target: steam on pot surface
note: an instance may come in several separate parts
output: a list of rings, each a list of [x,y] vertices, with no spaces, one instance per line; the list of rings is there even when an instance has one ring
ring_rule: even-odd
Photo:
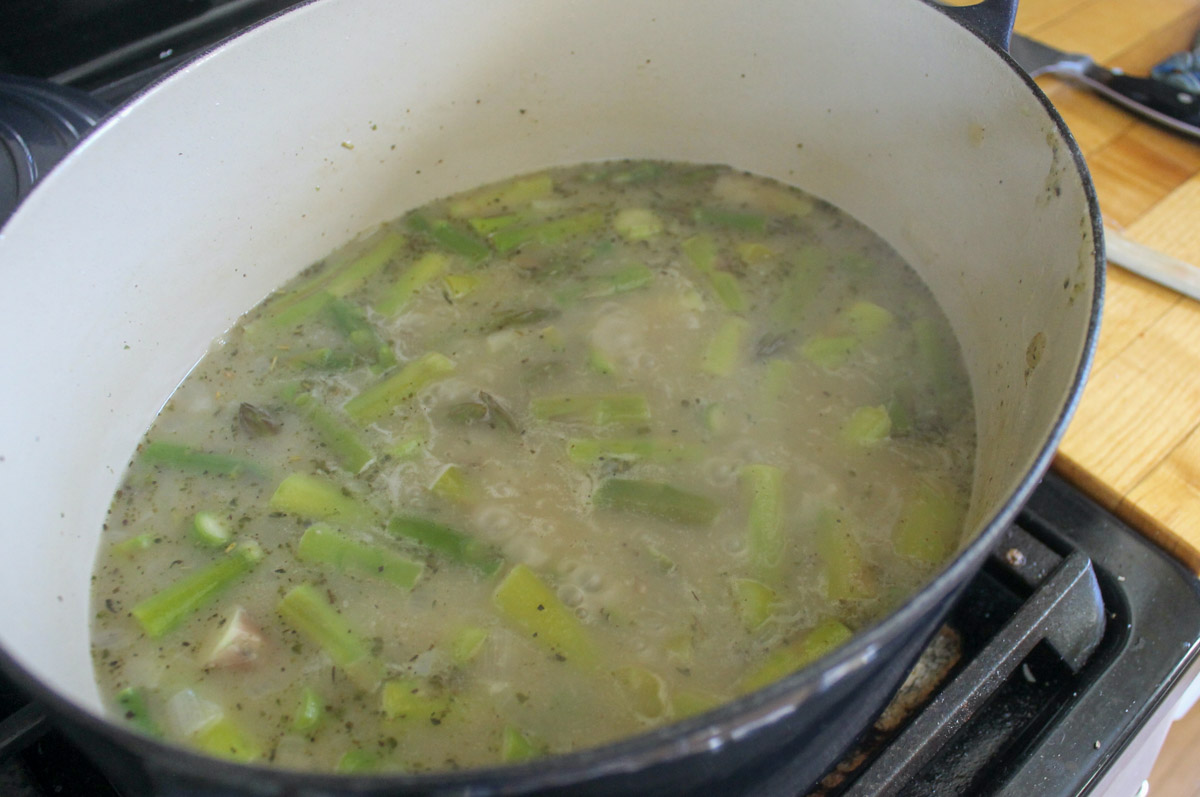
[[[881,239],[840,211],[796,189],[724,167],[653,161],[591,163],[514,178],[421,207],[330,254],[270,297],[221,338],[174,395],[142,442],[112,503],[93,580],[93,654],[98,681],[113,711],[144,731],[224,757],[323,771],[433,771],[490,765],[586,748],[703,711],[784,676],[832,649],[912,593],[957,547],[971,483],[975,427],[968,379],[948,324],[917,275]]]

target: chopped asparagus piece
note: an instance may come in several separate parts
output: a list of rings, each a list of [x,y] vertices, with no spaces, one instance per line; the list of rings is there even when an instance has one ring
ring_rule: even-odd
[[[776,598],[776,591],[760,581],[746,578],[735,578],[732,585],[738,611],[747,629],[752,631],[763,625],[771,616]]]
[[[502,563],[502,558],[494,549],[462,532],[427,519],[410,516],[395,516],[390,520],[387,529],[390,534],[412,540],[455,561],[471,566],[490,576],[498,570]]]
[[[350,572],[390,583],[403,589],[411,589],[421,577],[425,566],[378,545],[373,545],[353,539],[326,524],[318,523],[309,527],[301,537],[296,554],[301,561],[328,564],[343,572]]]
[[[473,217],[468,219],[468,223],[477,233],[487,236],[497,231],[521,222],[529,221],[526,216],[514,213],[488,217]]]
[[[594,667],[597,661],[597,652],[587,631],[576,616],[536,574],[524,564],[516,564],[496,588],[493,594],[493,603],[504,618],[550,649],[560,659],[585,667]]]
[[[427,252],[416,261],[388,287],[374,307],[377,312],[385,316],[394,316],[405,307],[408,302],[416,293],[442,273],[448,265],[450,259],[440,252]]]
[[[670,709],[671,705],[666,684],[661,677],[645,667],[634,665],[619,668],[613,672],[616,680],[635,715],[644,720],[654,720],[663,717]]]
[[[869,447],[877,445],[888,439],[891,431],[891,418],[886,407],[879,405],[860,407],[856,408],[842,427],[841,432],[842,439],[851,444],[862,447]]]
[[[700,207],[693,210],[693,218],[696,223],[702,225],[721,227],[760,234],[765,233],[767,225],[767,218],[763,214],[733,211],[710,207]]]
[[[459,666],[467,664],[477,656],[489,636],[488,629],[476,626],[466,626],[457,630],[452,637],[450,645],[450,652],[452,660]]]
[[[820,292],[829,270],[829,254],[826,250],[813,246],[800,249],[797,253],[779,293],[771,305],[768,315],[772,324],[778,327],[790,328],[802,317],[804,311],[815,296]]]
[[[728,376],[735,368],[740,358],[745,337],[749,329],[749,323],[743,318],[731,317],[724,320],[702,356],[701,368],[708,373],[719,376]]]
[[[355,474],[360,472],[374,459],[374,455],[362,439],[358,431],[346,423],[311,394],[300,393],[291,400],[293,404],[317,434],[318,438],[348,472]]]
[[[505,254],[518,248],[527,243],[535,241],[548,245],[552,245],[569,238],[593,232],[603,227],[606,222],[605,214],[598,211],[589,211],[580,214],[527,226],[506,227],[494,233],[491,237],[492,244],[499,253]]]
[[[191,573],[134,606],[131,613],[150,637],[158,639],[181,625],[187,618],[214,599],[255,566],[262,556],[262,551],[254,543],[243,543],[216,561]]]
[[[411,361],[349,400],[344,406],[346,413],[356,422],[365,425],[381,419],[390,414],[394,407],[431,383],[448,375],[455,367],[453,361],[438,352],[430,352],[415,360]]]
[[[815,531],[815,549],[821,561],[825,596],[831,600],[860,600],[872,598],[877,594],[876,581],[864,558],[862,546],[840,513],[825,509],[818,515]]]
[[[770,260],[775,257],[775,252],[769,247],[764,244],[756,242],[743,242],[737,246],[737,252],[740,259],[747,265],[753,266]]]
[[[684,241],[682,246],[685,255],[695,268],[707,277],[716,295],[730,311],[740,313],[746,310],[746,302],[735,277],[730,273],[716,269],[717,252],[713,239],[707,235],[698,235]]]
[[[590,438],[571,438],[567,440],[567,455],[574,463],[587,465],[603,459],[633,460],[657,462],[672,462],[694,460],[702,455],[698,447],[674,442],[668,439],[635,437],[598,439]]]
[[[750,692],[772,683],[813,662],[843,644],[853,635],[851,630],[838,620],[830,618],[822,621],[815,627],[790,643],[774,651],[760,666],[745,677],[741,684],[741,691]]]
[[[428,220],[418,214],[409,214],[408,225],[411,230],[426,235],[444,249],[463,256],[476,264],[490,255],[490,250],[486,243],[471,233],[445,220]]]
[[[644,208],[622,208],[616,215],[613,222],[615,230],[624,238],[629,241],[638,241],[654,237],[663,231],[664,227],[661,218],[651,210]]]
[[[531,413],[536,419],[589,424],[597,426],[646,422],[651,418],[648,403],[644,396],[635,394],[602,394],[598,395],[567,395],[540,397],[532,400],[530,405]]]
[[[712,523],[721,509],[721,505],[705,496],[687,492],[666,483],[646,480],[618,479],[609,479],[593,492],[593,505],[600,509],[629,511],[679,523],[694,525],[707,525]]]
[[[763,464],[749,464],[742,467],[740,476],[748,507],[747,532],[747,548],[753,572],[768,583],[777,580],[785,546],[783,532],[783,507],[782,470],[775,466]]]
[[[829,370],[837,370],[845,365],[860,345],[860,341],[852,336],[813,336],[804,342],[801,348],[802,355],[807,359],[822,368]]]
[[[469,274],[448,274],[443,277],[443,282],[451,298],[458,299],[465,297],[478,288],[482,280],[477,275]]]
[[[359,774],[375,772],[379,770],[381,763],[379,756],[375,754],[360,748],[353,748],[343,754],[335,766],[334,772],[341,774]]]
[[[230,542],[232,535],[229,525],[214,512],[203,510],[196,513],[193,517],[192,526],[193,538],[202,545],[207,547],[220,548],[225,546]]]
[[[142,462],[153,465],[200,473],[237,477],[246,476],[257,478],[265,478],[268,474],[266,468],[252,461],[232,456],[202,451],[191,446],[161,441],[154,441],[146,444],[139,455]]]
[[[611,361],[598,349],[592,348],[589,352],[587,363],[589,368],[593,371],[599,374],[609,376],[615,373],[615,367]]]
[[[128,557],[136,556],[139,553],[148,549],[160,539],[151,533],[147,532],[133,536],[115,544],[114,549],[119,552]]]
[[[474,484],[461,467],[452,464],[445,467],[430,487],[430,491],[440,497],[458,503],[469,503],[475,500],[476,488]]]
[[[363,254],[341,266],[327,269],[290,292],[271,300],[266,308],[268,313],[262,320],[275,328],[286,328],[299,323],[319,311],[334,297],[340,297],[351,293],[400,253],[406,243],[404,236],[396,233],[388,233]]]
[[[672,711],[677,720],[701,714],[726,702],[728,699],[707,692],[696,690],[675,690],[672,695]]]
[[[372,655],[370,645],[349,626],[338,611],[310,584],[301,584],[287,593],[277,604],[277,612],[286,623],[316,644],[328,655],[335,665],[343,669],[359,688],[368,692],[374,691],[383,679],[384,665]]]
[[[193,735],[192,739],[198,748],[212,755],[244,763],[252,762],[262,757],[262,747],[227,716],[222,717]]]
[[[864,342],[870,342],[878,339],[890,329],[894,321],[894,315],[884,307],[866,300],[859,300],[853,304],[842,313],[840,319],[855,337]]]
[[[501,760],[505,763],[516,763],[536,758],[544,754],[544,749],[539,743],[535,742],[531,736],[510,725],[506,725],[502,731],[501,748]]]
[[[343,299],[337,298],[327,304],[326,309],[338,329],[352,346],[357,354],[378,369],[383,369],[396,364],[395,355],[391,347],[381,339],[374,325],[369,322],[365,313],[357,306]]]
[[[291,725],[292,730],[305,734],[310,733],[318,728],[324,719],[325,713],[324,699],[310,686],[306,686],[302,691],[296,713]]]
[[[949,492],[923,481],[918,486],[914,495],[907,501],[893,530],[892,537],[893,545],[898,554],[931,563],[939,563],[945,560],[957,547],[962,530],[963,509],[951,496]]]
[[[272,510],[311,519],[334,520],[351,523],[368,521],[373,515],[373,511],[365,504],[345,492],[338,485],[318,477],[301,473],[292,473],[283,480],[269,500],[269,506]]]
[[[513,327],[520,327],[534,325],[558,317],[561,312],[555,308],[528,308],[519,310],[502,312],[494,315],[481,329],[482,333],[489,334]]]
[[[410,719],[428,722],[432,719],[441,720],[451,709],[451,696],[427,682],[413,678],[386,680],[381,691],[381,707],[384,714],[390,720]]]
[[[490,216],[508,211],[519,206],[526,206],[534,200],[550,196],[554,189],[552,177],[542,174],[513,180],[498,186],[488,187],[472,192],[454,201],[449,208],[450,215],[457,218],[476,216]]]
[[[150,713],[146,704],[144,690],[139,687],[128,687],[118,692],[115,699],[123,717],[128,723],[141,732],[154,737],[162,737],[162,729],[154,720]]]
[[[290,367],[295,369],[329,371],[347,370],[355,366],[355,358],[350,352],[336,351],[328,347],[324,347],[289,357],[285,362]]]

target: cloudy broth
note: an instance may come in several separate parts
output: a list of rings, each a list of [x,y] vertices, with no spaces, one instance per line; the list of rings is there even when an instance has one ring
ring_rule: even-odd
[[[833,648],[916,590],[957,547],[974,458],[974,420],[967,377],[948,324],[921,281],[887,244],[844,213],[794,188],[724,167],[651,161],[583,164],[527,175],[428,204],[341,248],[285,285],[218,340],[177,391],[142,441],[111,507],[93,580],[93,651],[98,680],[114,712],[143,730],[223,757],[324,771],[433,771],[511,762],[593,746],[703,711],[785,675]]]

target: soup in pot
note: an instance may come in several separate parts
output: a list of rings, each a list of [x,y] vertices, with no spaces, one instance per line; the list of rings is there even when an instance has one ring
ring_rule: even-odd
[[[913,270],[864,225],[800,190],[726,167],[650,161],[583,164],[524,176],[433,202],[338,250],[274,293],[219,339],[172,396],[138,448],[111,506],[93,579],[93,652],[99,684],[115,712],[143,731],[223,757],[321,771],[438,771],[519,761],[596,745],[701,712],[778,679],[823,655],[915,591],[957,548],[972,475],[975,427],[968,381],[950,326]]]

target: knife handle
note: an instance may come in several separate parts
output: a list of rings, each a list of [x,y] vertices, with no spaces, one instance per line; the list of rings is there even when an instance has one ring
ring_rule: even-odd
[[[1094,64],[1085,69],[1075,79],[1086,84],[1101,95],[1133,112],[1183,134],[1200,139],[1200,96],[1149,78],[1135,77],[1119,71],[1109,70]]]

